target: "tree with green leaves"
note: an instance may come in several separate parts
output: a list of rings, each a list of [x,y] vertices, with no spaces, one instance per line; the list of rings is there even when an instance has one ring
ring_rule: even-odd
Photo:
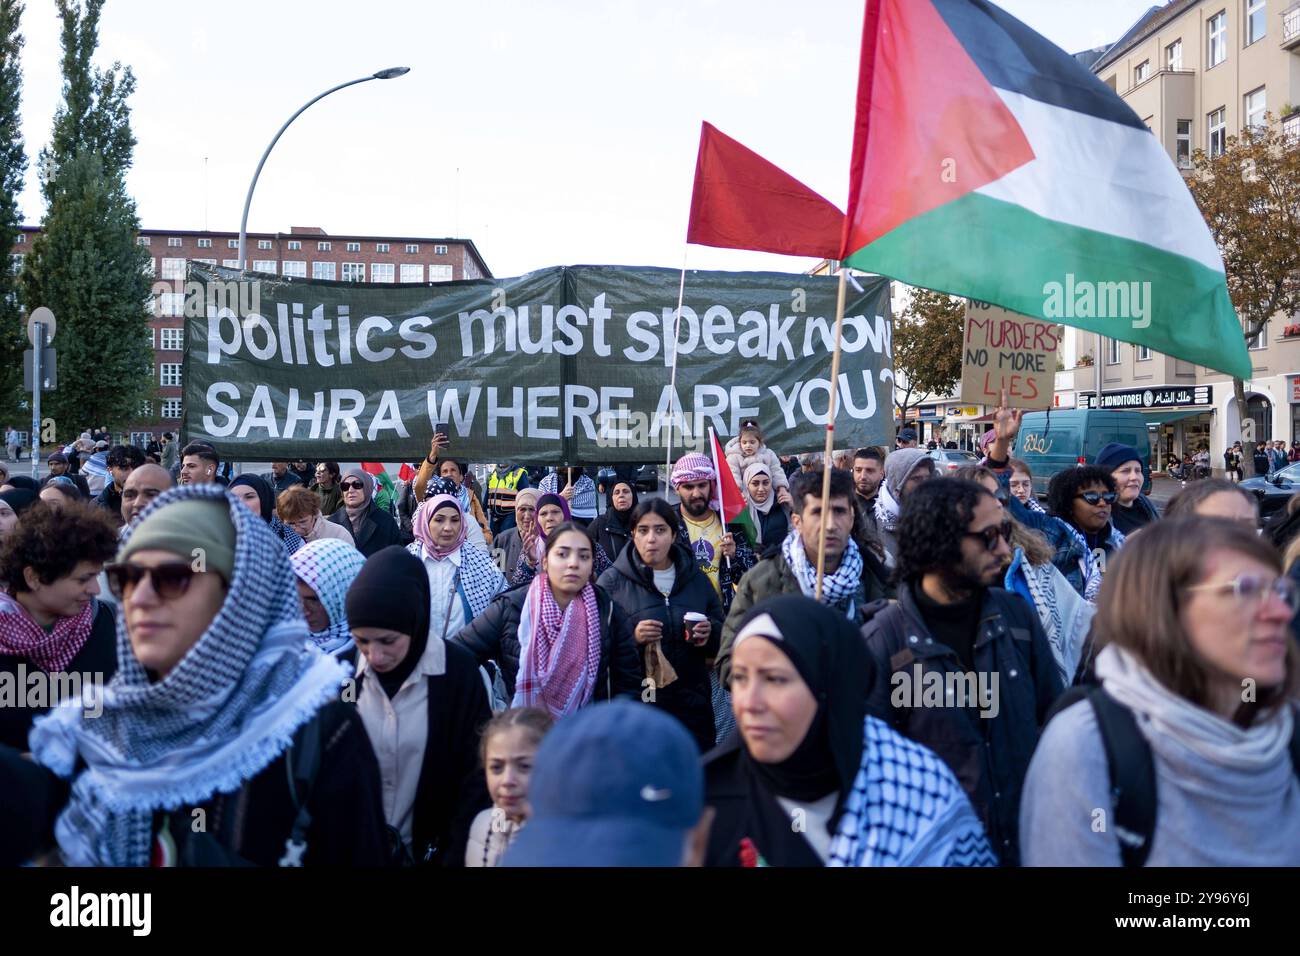
[[[62,23],[63,101],[55,115],[51,142],[40,154],[40,176],[47,207],[41,235],[33,244],[22,271],[22,298],[28,309],[43,305],[52,309],[58,321],[58,388],[42,397],[43,408],[54,421],[60,441],[90,423],[122,423],[139,417],[141,403],[154,395],[147,303],[151,292],[151,259],[136,242],[139,226],[135,204],[126,191],[125,178],[135,144],[127,101],[136,86],[132,71],[118,63],[103,71],[92,64],[103,0],[56,0]]]
[[[22,82],[20,56],[24,41],[19,29],[24,6],[17,0],[0,0],[0,235],[7,245],[18,234],[21,221],[18,199],[22,189],[27,161],[20,129],[20,113]],[[0,427],[10,421],[19,422],[22,396],[22,353],[26,345],[25,325],[18,293],[17,271],[6,256],[0,263],[0,420]]]
[[[896,376],[895,396],[905,423],[908,410],[930,396],[949,394],[960,383],[965,309],[964,300],[933,291],[918,288],[913,290],[911,302],[894,325],[892,338],[894,371]]]
[[[1228,290],[1247,343],[1257,338],[1275,315],[1291,316],[1300,311],[1300,145],[1274,125],[1272,115],[1267,115],[1263,126],[1246,129],[1240,136],[1228,138],[1223,153],[1213,157],[1198,149],[1193,155],[1189,185],[1223,258]],[[1246,418],[1244,382],[1234,378],[1234,390],[1240,419]],[[1254,439],[1247,428],[1242,437],[1247,462],[1253,454]]]

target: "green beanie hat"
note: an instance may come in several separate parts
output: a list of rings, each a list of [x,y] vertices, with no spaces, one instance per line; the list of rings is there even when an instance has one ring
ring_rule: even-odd
[[[164,506],[147,517],[133,532],[118,556],[118,561],[124,561],[133,553],[146,550],[163,550],[173,553],[187,562],[193,562],[202,555],[205,569],[219,573],[229,585],[233,575],[234,562],[235,530],[229,514],[227,501],[222,500],[188,499]]]

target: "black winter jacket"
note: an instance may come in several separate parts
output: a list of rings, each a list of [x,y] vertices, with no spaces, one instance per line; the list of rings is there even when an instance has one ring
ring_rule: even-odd
[[[87,641],[64,669],[64,678],[52,678],[55,683],[46,687],[47,695],[55,692],[70,695],[95,681],[105,686],[115,673],[117,665],[115,612],[112,605],[97,601],[97,609]],[[29,685],[19,680],[20,674],[31,675],[41,669],[25,658],[0,655],[0,674],[13,677],[0,676],[0,743],[24,752],[28,751],[28,735],[35,719],[48,711],[56,701],[46,699],[46,706],[27,707]],[[6,700],[5,684],[10,684],[18,696],[14,701]],[[73,675],[78,675],[79,681],[73,684]]]
[[[675,540],[671,553],[676,573],[670,598],[665,598],[655,585],[652,570],[641,558],[634,546],[624,549],[612,567],[600,577],[599,584],[613,599],[624,614],[629,639],[635,644],[634,629],[641,620],[656,620],[664,625],[664,637],[660,644],[664,655],[677,674],[677,680],[654,692],[653,701],[682,722],[697,740],[702,752],[712,749],[716,736],[707,661],[716,655],[720,641],[723,618],[721,600],[707,577],[698,569],[693,555]],[[691,611],[706,614],[712,626],[710,640],[704,645],[687,644],[684,633],[684,614]],[[645,647],[636,644],[639,658],[644,662]]]
[[[345,508],[340,508],[327,519],[347,530],[353,537],[355,547],[367,558],[387,546],[403,543],[400,530],[395,520],[388,514],[375,506],[371,500],[359,530],[354,530]]]
[[[520,661],[520,643],[517,635],[523,605],[530,585],[519,585],[497,595],[485,610],[453,637],[451,641],[473,652],[479,665],[494,660],[500,669],[509,694],[513,698]],[[596,590],[601,626],[601,659],[593,695],[595,701],[640,695],[642,674],[637,648],[621,611],[605,592],[597,585]]]
[[[1023,781],[1045,717],[1063,687],[1037,613],[1018,595],[993,587],[985,592],[974,649],[975,676],[991,694],[987,700],[968,701],[968,707],[940,706],[923,695],[928,686],[944,696],[950,687],[962,695],[970,684],[955,679],[967,674],[956,652],[930,635],[909,584],[898,586],[898,601],[880,601],[870,607],[862,632],[874,667],[868,694],[868,711],[901,733],[935,751],[955,773],[982,820],[994,848],[1005,865],[1018,865],[1018,814]]]

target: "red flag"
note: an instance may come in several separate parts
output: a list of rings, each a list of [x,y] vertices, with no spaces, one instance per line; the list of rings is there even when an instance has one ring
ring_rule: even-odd
[[[687,238],[689,243],[794,255],[836,258],[845,217],[833,204],[754,152],[705,122],[702,127]]]
[[[399,470],[399,480],[406,481],[411,481],[416,476],[417,472],[407,463],[403,463]]]
[[[743,495],[728,464],[725,452],[712,427],[709,427],[711,450],[714,466],[718,476],[716,486],[718,500],[716,504],[720,512],[724,526],[734,524],[739,525],[752,547],[758,544],[760,537],[758,525],[752,510]]]
[[[379,476],[387,471],[381,463],[367,462],[360,462],[360,468],[369,474]]]

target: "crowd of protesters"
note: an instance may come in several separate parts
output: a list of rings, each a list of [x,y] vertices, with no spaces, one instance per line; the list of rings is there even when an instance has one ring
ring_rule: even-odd
[[[1192,482],[1161,510],[1143,491],[1146,463],[1136,449],[1118,443],[1052,476],[1040,503],[1029,465],[1014,456],[1022,414],[999,407],[975,462],[945,476],[908,429],[895,444],[836,453],[826,477],[820,456],[783,456],[770,449],[758,421],[744,420],[719,461],[688,451],[670,468],[667,493],[642,495],[634,469],[496,465],[480,484],[441,434],[401,480],[328,461],[274,461],[267,472],[234,474],[213,444],[166,439],[156,451],[115,444],[103,428],[50,456],[44,482],[6,475],[0,489],[0,863],[129,866],[739,866],[1300,865],[1300,667],[1294,629],[1300,602],[1300,509],[1262,533],[1256,499],[1227,478]],[[747,512],[724,524],[720,502],[733,484]]]

